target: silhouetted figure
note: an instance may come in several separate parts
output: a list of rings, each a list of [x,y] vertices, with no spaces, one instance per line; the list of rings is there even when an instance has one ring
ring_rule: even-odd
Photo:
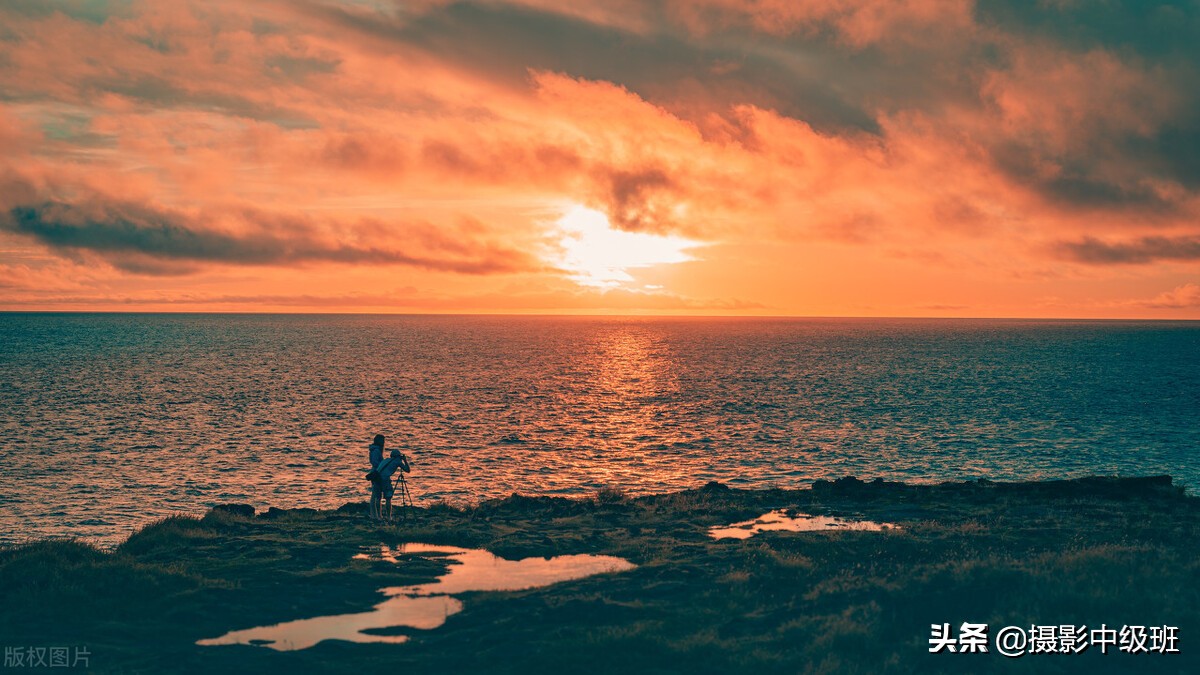
[[[411,471],[407,458],[397,450],[392,450],[389,457],[378,464],[373,471],[372,486],[371,515],[372,519],[384,519],[386,514],[386,519],[390,520],[392,512],[392,499],[395,488],[391,478],[397,470],[407,473]],[[381,499],[386,501],[386,510],[381,509]]]
[[[369,448],[369,461],[371,468],[376,468],[383,459],[383,454],[385,442],[385,437],[381,434],[375,436],[373,441]]]
[[[372,491],[369,512],[369,517],[373,520],[378,520],[381,516],[379,508],[382,493],[377,480],[377,469],[383,461],[385,438],[382,434],[377,434],[369,446],[369,458],[370,470],[365,477],[372,482]]]

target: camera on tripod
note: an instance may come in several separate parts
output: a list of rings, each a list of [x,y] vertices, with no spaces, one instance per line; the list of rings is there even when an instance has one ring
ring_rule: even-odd
[[[405,518],[407,514],[407,509],[413,506],[411,495],[407,482],[404,475],[412,471],[406,455],[402,453],[398,453],[399,467],[395,474],[392,488],[393,498],[389,499],[388,502],[389,511],[388,516],[390,521],[393,499],[398,496],[398,505],[400,509],[401,519]]]

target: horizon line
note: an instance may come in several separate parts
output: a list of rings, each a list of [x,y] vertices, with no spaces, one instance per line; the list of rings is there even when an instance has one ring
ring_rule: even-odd
[[[545,318],[635,318],[684,319],[717,319],[830,320],[906,320],[967,321],[993,320],[998,321],[1052,321],[1200,323],[1200,318],[1087,317],[986,316],[877,315],[737,314],[617,313],[491,312],[387,312],[331,311],[212,310],[208,311],[176,310],[25,309],[0,309],[0,314],[75,314],[136,315],[209,315],[252,316],[257,315],[302,316],[484,317]]]

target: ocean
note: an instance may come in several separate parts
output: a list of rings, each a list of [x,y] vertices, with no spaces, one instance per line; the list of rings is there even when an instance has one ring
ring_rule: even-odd
[[[257,506],[330,508],[367,498],[367,445],[377,432],[412,458],[411,489],[418,503],[469,502],[510,495],[588,495],[605,486],[637,494],[696,487],[714,479],[736,487],[807,487],[814,479],[847,476],[919,482],[972,479],[1013,480],[1170,474],[1194,493],[1200,479],[1200,322],[970,320],[308,315],[88,314],[5,313],[0,322],[0,543],[68,535],[110,547],[144,524],[172,514],[200,514],[216,503],[239,502]]]

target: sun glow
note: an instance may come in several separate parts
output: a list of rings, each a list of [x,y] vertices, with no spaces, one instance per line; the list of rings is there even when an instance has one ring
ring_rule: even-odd
[[[559,254],[554,263],[570,273],[571,278],[581,285],[605,289],[622,288],[652,291],[662,287],[654,285],[638,285],[630,270],[665,264],[672,264],[697,260],[688,252],[705,244],[680,237],[618,230],[613,228],[605,214],[596,210],[576,205],[566,211],[556,222],[562,236],[558,242]]]

